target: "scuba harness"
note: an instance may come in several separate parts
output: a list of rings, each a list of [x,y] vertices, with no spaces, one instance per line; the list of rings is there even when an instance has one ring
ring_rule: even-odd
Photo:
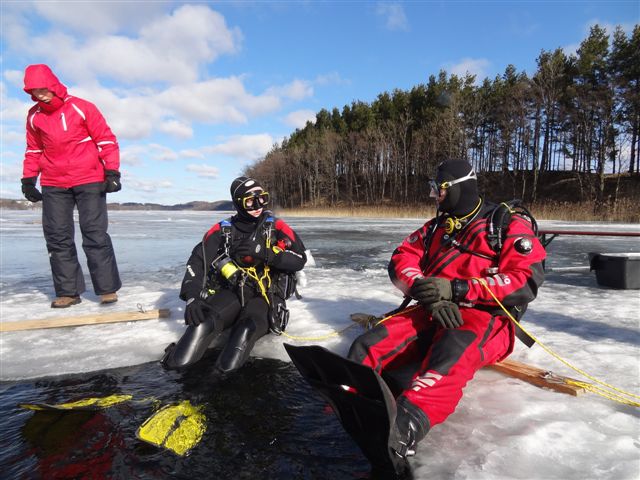
[[[243,267],[237,264],[231,257],[232,235],[233,226],[229,218],[219,222],[221,235],[224,240],[218,250],[218,255],[209,263],[206,257],[206,250],[205,246],[206,234],[202,242],[202,253],[204,268],[204,273],[202,282],[201,297],[205,299],[215,293],[215,289],[209,288],[209,284],[217,285],[218,274],[225,279],[229,286],[237,288],[239,292],[241,305],[245,305],[244,290],[248,283],[252,284],[269,307],[269,317],[270,331],[278,335],[282,334],[288,324],[289,314],[285,301],[294,294],[298,295],[296,287],[296,277],[294,273],[278,272],[271,272],[269,265],[263,265],[262,275],[255,266]],[[269,212],[260,220],[250,237],[254,242],[259,234],[263,236],[266,249],[279,248],[272,245],[273,227],[276,219]],[[275,273],[273,280],[271,273]]]
[[[464,230],[481,212],[482,199],[472,212],[464,217],[460,218],[447,217],[443,214],[437,217],[431,226],[424,240],[425,255],[428,254],[436,229],[444,223],[445,231],[445,241],[460,251],[474,255],[495,262],[497,268],[507,231],[514,214],[528,219],[531,224],[534,235],[538,237],[538,225],[530,211],[523,205],[521,200],[515,199],[495,205],[490,212],[483,216],[488,219],[486,229],[488,246],[496,253],[492,257],[472,250],[465,244],[458,241],[454,238],[457,233]],[[460,222],[466,220],[464,224]]]
[[[515,214],[529,220],[531,224],[534,235],[538,237],[538,226],[534,217],[519,198],[496,205],[483,217],[487,219],[486,226],[486,235],[488,246],[496,253],[491,256],[473,250],[466,244],[455,239],[456,233],[463,231],[481,213],[483,201],[481,198],[479,203],[472,212],[461,218],[449,217],[444,214],[436,217],[429,229],[424,240],[424,249],[427,259],[436,229],[440,226],[445,226],[445,244],[450,245],[462,252],[480,257],[492,261],[494,266],[487,269],[487,273],[491,275],[498,273],[498,265],[508,228]],[[515,323],[515,334],[528,348],[536,342]],[[509,312],[519,321],[526,311],[527,305],[510,307]],[[401,305],[390,313],[394,314],[405,308],[412,301],[411,297],[406,296]],[[497,309],[475,305],[473,308],[481,309],[495,315]]]

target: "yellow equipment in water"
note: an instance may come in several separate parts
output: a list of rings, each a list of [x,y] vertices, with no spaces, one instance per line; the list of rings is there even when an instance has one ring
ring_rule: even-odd
[[[206,430],[206,416],[201,412],[202,406],[193,406],[186,400],[178,404],[164,406],[142,424],[136,432],[137,438],[153,445],[165,448],[181,456],[186,455],[192,448],[198,444]]]
[[[75,410],[90,411],[103,409],[133,399],[132,395],[121,394],[123,395],[114,394],[106,397],[93,397],[71,402],[53,405],[53,404],[40,403],[30,404],[20,404],[19,407],[26,409],[38,411],[60,411]]]

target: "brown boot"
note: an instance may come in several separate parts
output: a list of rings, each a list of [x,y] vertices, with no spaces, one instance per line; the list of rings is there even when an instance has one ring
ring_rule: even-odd
[[[117,293],[113,292],[115,293],[111,293],[105,294],[100,296],[100,304],[104,305],[114,303],[118,301]]]
[[[63,296],[55,298],[51,304],[51,308],[67,308],[74,305],[81,303],[81,298],[78,296]]]

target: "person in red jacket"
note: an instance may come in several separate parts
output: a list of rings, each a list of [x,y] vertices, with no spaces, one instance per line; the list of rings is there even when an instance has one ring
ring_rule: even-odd
[[[450,160],[438,165],[435,182],[431,182],[431,195],[438,202],[437,216],[408,236],[392,255],[389,266],[389,274],[392,281],[405,295],[419,303],[391,316],[355,340],[348,353],[349,359],[371,367],[387,380],[392,372],[404,369],[408,377],[395,389],[397,406],[394,441],[389,445],[401,458],[413,454],[417,444],[433,426],[442,422],[453,412],[461,398],[464,387],[481,367],[504,360],[513,350],[516,328],[495,300],[500,301],[516,318],[520,317],[529,302],[535,298],[544,278],[543,265],[545,250],[536,237],[533,217],[513,213],[504,225],[504,235],[494,233],[503,226],[496,224],[495,206],[488,203],[478,193],[476,175],[470,164],[460,160]]]
[[[224,373],[240,368],[248,358],[257,340],[269,333],[280,334],[286,329],[289,314],[285,301],[295,292],[295,273],[303,268],[307,260],[305,248],[301,239],[287,223],[273,215],[267,208],[270,202],[270,196],[256,179],[244,176],[234,179],[230,187],[230,192],[237,214],[212,226],[205,234],[201,242],[194,247],[188,261],[179,297],[186,302],[184,318],[187,329],[178,342],[169,345],[161,362],[168,369],[179,369],[193,365],[203,357],[211,343],[225,331],[230,333],[216,361],[215,370]]]
[[[68,95],[67,90],[47,65],[37,64],[26,67],[24,79],[24,90],[37,103],[29,110],[26,125],[27,144],[23,166],[22,191],[27,200],[35,203],[43,200],[42,224],[50,261],[56,297],[51,304],[51,308],[64,308],[80,303],[80,294],[85,291],[85,284],[74,241],[73,209],[77,206],[83,244],[94,289],[102,304],[115,303],[121,283],[111,239],[107,232],[108,224],[106,193],[116,192],[121,189],[119,166],[119,147],[115,136],[95,105],[83,99]],[[42,194],[36,185],[39,176]]]

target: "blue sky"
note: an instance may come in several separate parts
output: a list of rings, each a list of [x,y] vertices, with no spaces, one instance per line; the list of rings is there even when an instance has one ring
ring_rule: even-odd
[[[372,102],[380,92],[412,88],[443,68],[451,73],[475,73],[480,79],[500,75],[511,62],[520,71],[533,72],[539,51],[560,48],[573,53],[595,23],[610,29],[620,24],[628,33],[640,20],[640,4],[636,1],[418,1],[406,2],[336,1],[114,2],[12,2],[1,2],[2,74],[0,81],[1,117],[0,198],[19,198],[24,150],[24,124],[31,101],[22,90],[23,68],[34,63],[48,63],[71,93],[91,101],[98,106],[120,140],[123,190],[110,196],[109,201],[174,204],[198,200],[214,201],[228,198],[228,185],[242,170],[323,109],[341,108],[355,100]]]

